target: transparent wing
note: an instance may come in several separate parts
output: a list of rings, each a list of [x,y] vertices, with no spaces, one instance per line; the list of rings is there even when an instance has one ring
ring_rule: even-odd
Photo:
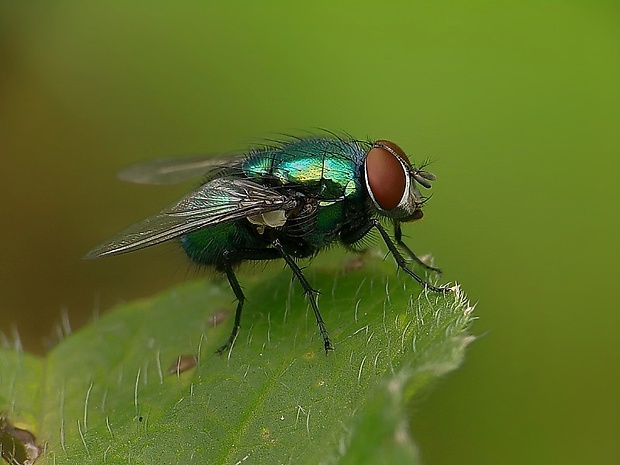
[[[84,258],[91,259],[103,256],[126,253],[157,244],[206,227],[278,210],[288,211],[295,207],[296,201],[274,190],[244,179],[217,178],[203,185],[199,189],[184,197],[177,203],[155,215],[132,225],[90,251]]]
[[[232,163],[241,156],[237,155],[221,156],[202,156],[175,157],[156,159],[131,165],[121,170],[117,175],[122,180],[129,182],[141,184],[172,184],[177,183],[202,176],[209,171],[217,166]]]

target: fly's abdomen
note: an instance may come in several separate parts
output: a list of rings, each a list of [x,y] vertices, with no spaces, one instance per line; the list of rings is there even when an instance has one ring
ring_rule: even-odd
[[[180,238],[181,245],[189,258],[196,263],[204,265],[213,265],[217,267],[222,263],[224,252],[248,248],[264,247],[264,244],[257,244],[255,239],[252,235],[248,233],[247,229],[242,223],[242,221],[228,223],[207,227],[185,235]]]

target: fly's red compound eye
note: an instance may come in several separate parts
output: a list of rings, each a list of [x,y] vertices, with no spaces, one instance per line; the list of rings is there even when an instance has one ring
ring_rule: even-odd
[[[408,174],[405,170],[403,163],[408,163],[407,158],[402,149],[392,142],[383,140],[378,140],[368,152],[365,163],[366,179],[368,190],[376,204],[382,209],[388,211],[393,209],[398,206],[404,196],[407,185],[407,178]]]

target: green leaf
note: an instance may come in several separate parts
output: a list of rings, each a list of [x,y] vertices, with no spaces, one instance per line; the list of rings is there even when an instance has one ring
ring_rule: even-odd
[[[405,274],[396,274],[394,263],[367,256],[361,268],[358,261],[341,261],[341,255],[331,253],[306,268],[307,277],[322,293],[318,301],[336,351],[325,355],[312,311],[289,271],[271,267],[251,277],[240,275],[247,298],[240,332],[231,352],[218,356],[213,352],[226,340],[232,324],[233,296],[225,281],[202,280],[188,283],[153,298],[121,305],[87,327],[67,337],[43,359],[8,349],[0,351],[0,410],[5,416],[4,436],[14,427],[32,432],[43,452],[36,464],[173,463],[241,464],[246,463],[344,464],[417,463],[416,449],[408,431],[408,408],[415,397],[435,379],[458,366],[469,338],[466,332],[473,310],[458,287],[446,296],[427,292]]]

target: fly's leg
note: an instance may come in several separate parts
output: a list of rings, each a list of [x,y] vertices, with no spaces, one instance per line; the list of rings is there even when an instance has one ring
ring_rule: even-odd
[[[417,263],[425,268],[434,272],[441,273],[440,269],[429,265],[424,262],[418,258],[415,254],[402,240],[402,231],[400,223],[396,222],[394,228],[394,232],[395,238],[397,245],[407,253],[407,255]]]
[[[242,309],[245,301],[245,296],[233,270],[232,264],[241,260],[271,260],[281,258],[280,253],[274,249],[240,249],[242,250],[224,251],[223,256],[223,270],[227,277],[230,286],[238,302],[235,314],[235,318],[232,330],[228,340],[215,352],[221,354],[226,350],[231,347],[238,333],[240,325]]]
[[[394,242],[385,229],[377,219],[371,219],[368,223],[360,225],[357,229],[348,232],[340,237],[345,244],[352,244],[361,239],[373,229],[371,228],[376,228],[380,233],[390,252],[397,263],[398,267],[405,271],[409,275],[425,287],[435,292],[444,293],[450,292],[448,288],[435,286],[429,283],[419,276],[408,267],[407,261],[397,247],[400,246],[417,262],[428,268],[430,268],[416,257],[413,253],[402,241],[402,233],[398,224],[395,227],[395,235],[397,243]]]
[[[245,300],[245,296],[233,270],[231,265],[227,263],[225,266],[225,273],[228,279],[230,286],[234,293],[237,300],[237,305],[233,327],[230,335],[228,339],[221,347],[217,349],[216,353],[221,354],[232,345],[239,331],[242,310]]]
[[[291,269],[294,275],[300,283],[312,306],[319,330],[324,342],[324,347],[326,354],[330,351],[334,349],[331,343],[323,320],[316,301],[316,296],[319,292],[312,288],[303,273],[301,268],[297,264],[292,256],[285,251],[280,241],[276,239],[272,242],[276,250],[278,250],[280,255]]]
[[[397,263],[397,265],[409,275],[425,287],[435,292],[444,293],[449,292],[449,288],[435,286],[429,283],[419,276],[409,268],[406,260],[398,249],[397,245],[393,241],[378,220],[372,219],[368,229],[369,231],[373,226],[379,231],[390,252]]]

